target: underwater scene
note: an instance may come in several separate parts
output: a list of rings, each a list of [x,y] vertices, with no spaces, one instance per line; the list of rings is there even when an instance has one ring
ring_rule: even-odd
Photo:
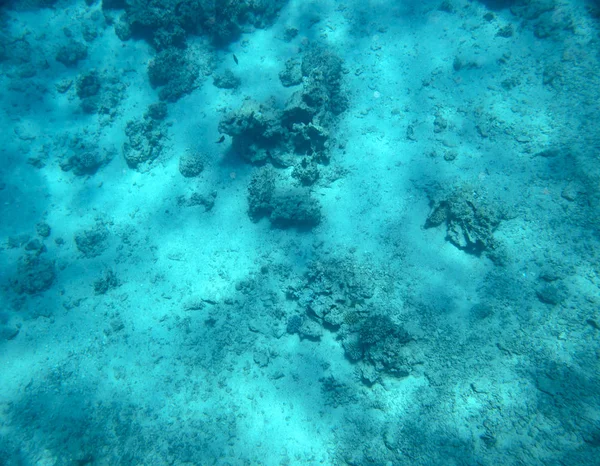
[[[241,466],[397,466],[600,465],[600,1],[585,0],[3,0],[0,11],[0,466],[200,465]]]

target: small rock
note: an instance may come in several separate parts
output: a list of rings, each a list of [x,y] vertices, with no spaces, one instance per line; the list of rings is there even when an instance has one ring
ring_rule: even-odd
[[[379,375],[376,369],[371,365],[363,365],[359,370],[361,380],[365,385],[370,386],[374,385],[379,379]]]
[[[558,286],[551,284],[547,284],[542,286],[536,290],[536,294],[539,300],[544,303],[554,305],[558,304],[563,301],[564,295],[562,291]]]
[[[572,202],[576,200],[578,193],[576,187],[571,183],[570,183],[562,190],[561,195],[561,197],[568,201]]]
[[[167,104],[164,102],[160,102],[149,105],[144,117],[160,121],[164,120],[167,116],[168,112]]]
[[[450,162],[450,161],[454,161],[457,157],[457,153],[454,151],[447,151],[444,155],[444,160]]]
[[[1,326],[0,327],[0,340],[11,340],[15,338],[18,334],[20,329],[16,326],[8,325],[3,325]]]
[[[17,137],[23,141],[32,141],[36,139],[39,132],[39,130],[30,123],[26,122],[27,123],[21,123],[17,124],[14,128],[14,132]]]
[[[194,297],[185,302],[183,308],[187,311],[200,310],[204,309],[205,305],[205,304],[202,299],[198,297]]]
[[[561,154],[561,150],[557,148],[553,148],[549,149],[546,149],[539,152],[534,155],[546,158],[553,158]]]
[[[304,319],[303,323],[298,331],[298,333],[301,339],[306,339],[312,341],[319,341],[322,336],[322,331],[321,326],[314,321],[310,319]]]
[[[51,233],[51,228],[47,223],[43,222],[39,222],[36,226],[36,232],[41,236],[45,238],[49,237]]]
[[[73,83],[73,80],[69,79],[64,79],[55,84],[56,91],[62,94],[66,93],[71,87]]]
[[[264,349],[260,349],[256,351],[255,351],[253,355],[254,362],[260,367],[266,367],[269,363],[270,361],[268,352]]]
[[[286,26],[283,38],[285,42],[289,42],[295,38],[298,35],[299,31],[296,27],[290,26]]]

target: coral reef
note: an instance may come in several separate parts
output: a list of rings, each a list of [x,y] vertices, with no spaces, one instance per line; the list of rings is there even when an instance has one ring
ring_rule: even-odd
[[[188,152],[180,157],[179,162],[179,171],[181,175],[187,178],[195,177],[201,174],[204,169],[204,159],[203,155],[197,152]]]
[[[199,74],[199,66],[195,62],[191,61],[183,50],[172,47],[161,51],[152,59],[148,65],[148,75],[150,82],[153,87],[160,87],[159,92],[159,99],[173,102],[185,95],[189,93],[196,88],[196,80]]]
[[[167,126],[162,120],[165,114],[161,111],[156,111],[156,104],[152,104],[142,119],[128,121],[126,125],[125,132],[128,139],[123,146],[123,155],[129,167],[139,169],[141,164],[146,164],[151,162],[161,154],[164,148],[164,141],[167,136]]]
[[[37,294],[47,290],[51,287],[55,280],[56,276],[56,271],[55,262],[45,258],[37,254],[25,254],[19,258],[17,266],[17,273],[15,278],[12,282],[13,289],[18,293],[33,294]]]
[[[104,223],[98,222],[94,227],[75,233],[74,240],[78,250],[87,258],[92,258],[101,255],[108,247],[108,239],[109,233]]]
[[[321,211],[320,204],[306,188],[297,188],[286,186],[278,182],[273,168],[262,168],[256,171],[250,183],[248,191],[249,215],[254,222],[263,217],[268,217],[272,225],[281,228],[310,228],[319,224],[321,220]]]
[[[88,54],[88,49],[86,45],[80,42],[74,40],[70,40],[69,42],[59,48],[56,54],[55,59],[59,62],[68,67],[75,67],[78,63],[80,61],[86,58]]]

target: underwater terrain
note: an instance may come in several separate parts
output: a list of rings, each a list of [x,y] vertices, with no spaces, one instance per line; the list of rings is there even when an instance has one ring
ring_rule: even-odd
[[[0,466],[171,465],[344,465],[359,466],[434,465],[600,465],[600,2],[589,0],[3,0],[0,11]]]

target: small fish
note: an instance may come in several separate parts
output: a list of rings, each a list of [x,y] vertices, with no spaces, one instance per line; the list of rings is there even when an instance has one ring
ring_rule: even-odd
[[[219,144],[224,142],[225,141],[225,137],[223,134],[215,143]]]
[[[239,65],[239,62],[237,57],[234,53],[233,55],[233,59],[237,66],[238,63]]]

